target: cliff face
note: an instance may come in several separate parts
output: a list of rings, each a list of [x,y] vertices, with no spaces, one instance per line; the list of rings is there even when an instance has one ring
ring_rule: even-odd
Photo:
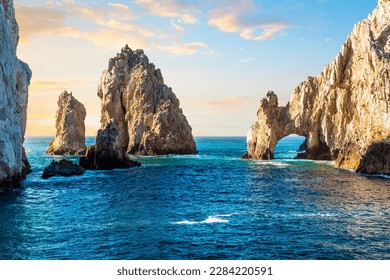
[[[60,94],[57,104],[58,104],[58,109],[56,115],[56,137],[51,141],[46,154],[65,155],[76,155],[85,152],[86,148],[85,143],[85,125],[86,111],[84,105],[77,100],[71,93],[65,91]]]
[[[29,165],[23,148],[24,136],[26,127],[27,113],[28,88],[31,77],[31,71],[27,65],[16,57],[16,50],[19,38],[18,33],[18,26],[15,19],[15,14],[12,0],[1,0],[0,3],[0,187],[11,187],[18,184],[20,180],[24,178],[29,170]]]
[[[333,62],[327,66],[318,77],[310,77],[296,88],[289,103],[284,107],[278,107],[276,94],[270,93],[262,100],[258,113],[258,120],[249,130],[247,140],[249,156],[255,159],[273,159],[274,148],[278,140],[290,134],[296,134],[307,137],[306,151],[302,156],[309,159],[320,159],[335,160],[338,167],[357,169],[369,146],[374,142],[383,142],[390,137],[390,0],[381,0],[373,12],[364,20],[357,24],[349,35],[339,54]]]
[[[131,51],[126,45],[116,57],[110,59],[108,70],[104,71],[98,89],[98,95],[101,100],[102,111],[101,124],[103,129],[113,118],[118,125],[119,132],[118,141],[119,147],[130,153],[140,155],[187,154],[196,154],[196,146],[192,134],[192,130],[180,107],[179,101],[169,87],[164,84],[163,78],[160,70],[150,63],[147,57],[142,50]]]

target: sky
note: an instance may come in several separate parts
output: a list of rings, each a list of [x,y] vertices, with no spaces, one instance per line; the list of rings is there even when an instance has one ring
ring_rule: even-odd
[[[367,17],[377,4],[377,0],[230,0],[112,0],[108,1],[38,0],[14,0],[16,15],[20,30],[18,57],[28,63],[33,73],[29,93],[28,118],[26,136],[55,136],[55,118],[58,97],[63,90],[71,91],[78,100],[83,103],[87,110],[86,136],[94,136],[100,127],[100,101],[97,95],[97,87],[103,70],[107,69],[109,58],[114,57],[127,43],[131,49],[143,49],[151,62],[161,69],[166,84],[173,89],[192,128],[194,136],[244,136],[255,121],[260,101],[270,89],[279,96],[279,106],[287,104],[295,87],[309,76],[316,76],[335,58],[355,23]]]

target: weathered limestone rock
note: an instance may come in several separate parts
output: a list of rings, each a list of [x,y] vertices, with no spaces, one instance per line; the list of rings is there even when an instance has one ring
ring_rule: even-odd
[[[95,145],[89,146],[87,150],[86,155],[80,158],[79,164],[86,169],[93,170],[110,170],[120,168],[128,168],[142,165],[139,162],[131,160],[126,151],[121,148],[118,144],[118,138],[119,130],[117,125],[115,121],[111,120],[112,121],[108,122],[105,128],[99,130],[96,138]]]
[[[118,146],[131,154],[144,155],[185,154],[196,154],[196,146],[192,134],[192,130],[180,107],[179,101],[169,87],[164,84],[163,78],[160,70],[150,63],[147,57],[142,50],[133,51],[126,45],[116,57],[110,59],[108,70],[103,72],[98,90],[98,95],[101,99],[102,113],[101,119],[102,129],[112,118],[117,122],[119,130]]]
[[[318,159],[335,160],[338,167],[357,169],[369,146],[374,142],[386,140],[390,135],[390,0],[382,0],[368,18],[356,24],[335,60],[327,66],[317,78],[310,77],[296,88],[289,103],[284,107],[278,107],[276,94],[268,93],[266,98],[262,100],[258,114],[258,120],[248,132],[247,142],[249,156],[255,159],[269,159],[273,158],[275,146],[278,140],[290,134],[298,134],[307,138],[304,157],[310,159]]]
[[[84,154],[86,149],[85,140],[85,125],[86,111],[84,105],[77,100],[71,93],[65,91],[60,94],[57,104],[58,104],[58,109],[56,115],[56,136],[50,143],[46,154],[63,155],[73,155]]]
[[[18,26],[16,22],[14,9],[12,0],[1,0],[0,3],[0,187],[9,188],[18,184],[26,175],[30,171],[28,162],[23,148],[24,136],[26,127],[27,113],[28,87],[30,83],[31,75],[31,71],[28,65],[18,59],[16,55],[16,50],[19,38],[18,31]]]

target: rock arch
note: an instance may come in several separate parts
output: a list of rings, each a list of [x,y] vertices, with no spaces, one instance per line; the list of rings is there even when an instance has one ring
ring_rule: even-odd
[[[381,0],[376,8],[366,19],[355,25],[337,57],[316,77],[309,77],[295,89],[290,101],[285,107],[278,107],[277,97],[272,91],[261,101],[257,121],[249,130],[247,139],[248,149],[248,157],[256,159],[273,159],[275,145],[280,138],[292,133],[307,137],[307,148],[304,157],[310,159],[336,160],[336,166],[357,170],[370,145],[375,142],[382,143],[377,145],[390,145],[387,140],[390,136],[390,88],[388,79],[390,71],[390,58],[387,53],[390,30],[390,0]]]

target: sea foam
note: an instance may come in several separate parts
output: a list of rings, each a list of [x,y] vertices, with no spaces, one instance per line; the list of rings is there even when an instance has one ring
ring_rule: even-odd
[[[214,215],[208,216],[205,220],[197,222],[198,221],[193,221],[185,220],[177,222],[173,222],[172,224],[183,225],[205,224],[222,223],[229,223],[229,220],[225,218],[228,217],[230,217],[234,214],[226,214],[222,215]]]

